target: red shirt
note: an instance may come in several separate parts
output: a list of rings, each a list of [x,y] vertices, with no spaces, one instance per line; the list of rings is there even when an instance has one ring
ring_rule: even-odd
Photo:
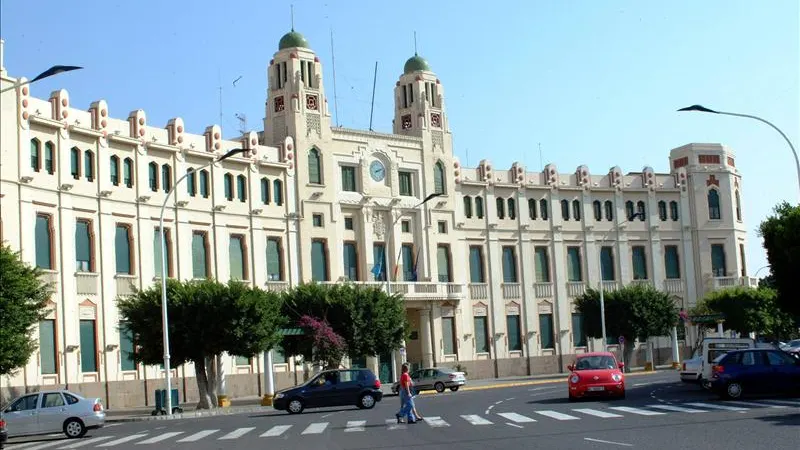
[[[410,375],[408,373],[405,373],[401,374],[400,382],[400,386],[404,388],[408,387],[410,385],[411,381]]]

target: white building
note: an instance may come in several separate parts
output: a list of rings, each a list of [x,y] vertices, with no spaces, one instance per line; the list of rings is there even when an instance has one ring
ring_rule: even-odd
[[[444,86],[421,56],[409,58],[396,84],[393,134],[332,127],[319,59],[299,32],[284,35],[268,69],[268,93],[264,131],[222,141],[219,125],[208,126],[203,135],[187,134],[180,116],[164,124],[148,124],[144,110],[113,119],[106,101],[95,101],[87,109],[72,106],[66,90],[53,91],[48,98],[35,97],[23,79],[0,73],[2,93],[0,132],[1,238],[31,264],[39,265],[56,288],[49,317],[39,326],[40,349],[18,375],[2,378],[0,394],[56,384],[104,398],[110,408],[152,402],[153,390],[162,386],[163,370],[135,365],[129,357],[134,345],[120,329],[115,297],[155,282],[160,272],[158,217],[165,195],[178,177],[235,147],[248,152],[201,171],[180,185],[166,211],[168,275],[182,279],[214,277],[223,281],[234,278],[278,291],[305,281],[336,282],[344,279],[382,285],[388,272],[391,291],[404,293],[412,332],[407,344],[407,360],[418,365],[462,365],[472,378],[557,372],[571,355],[602,346],[582,335],[571,300],[602,279],[607,290],[631,283],[648,283],[672,293],[682,307],[689,307],[710,288],[753,282],[745,275],[745,232],[740,203],[741,178],[730,149],[717,144],[690,144],[670,151],[668,173],[657,173],[650,167],[629,174],[616,167],[594,174],[585,166],[560,172],[553,163],[534,173],[519,163],[500,169],[485,158],[476,169],[463,167],[453,153]],[[229,395],[262,394],[263,354],[251,359],[226,356]],[[295,382],[294,362],[275,354],[278,388]],[[174,369],[183,396],[195,397],[192,367]],[[354,363],[373,365],[384,380],[393,376],[391,354]],[[434,192],[442,195],[419,205]]]

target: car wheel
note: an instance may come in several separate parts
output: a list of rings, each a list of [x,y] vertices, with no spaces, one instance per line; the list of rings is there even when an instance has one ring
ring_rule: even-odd
[[[76,418],[72,418],[65,421],[63,427],[63,431],[66,436],[71,439],[80,438],[84,436],[87,430],[85,426],[81,420]]]
[[[732,382],[727,384],[725,391],[725,396],[730,399],[736,399],[741,397],[743,390],[741,384],[736,382]]]
[[[709,390],[711,389],[711,385],[710,381],[705,379],[701,379],[701,385],[704,389]]]
[[[358,403],[358,407],[361,409],[372,409],[376,403],[375,398],[371,393],[366,393],[361,396]]]
[[[293,398],[295,399],[290,400],[287,406],[287,411],[291,414],[298,414],[302,412],[304,408],[304,404],[302,400],[298,398]]]
[[[434,385],[434,389],[435,389],[437,393],[443,393],[445,390],[445,385],[441,382],[436,382]]]
[[[449,388],[452,392],[454,392],[458,391],[460,386],[453,386]]]

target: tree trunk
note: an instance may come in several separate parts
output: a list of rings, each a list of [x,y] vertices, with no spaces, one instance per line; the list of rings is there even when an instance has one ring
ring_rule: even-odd
[[[218,400],[217,396],[218,390],[217,381],[216,358],[212,356],[205,359],[207,370],[208,390],[211,401],[215,408],[218,404]]]
[[[212,403],[212,400],[209,394],[208,378],[206,368],[206,361],[204,357],[194,361],[195,371],[199,394],[199,400],[197,405],[197,409],[210,409],[214,407],[215,403]]]

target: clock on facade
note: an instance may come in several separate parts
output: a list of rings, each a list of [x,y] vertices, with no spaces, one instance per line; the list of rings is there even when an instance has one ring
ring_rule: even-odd
[[[380,182],[384,180],[385,176],[385,167],[381,161],[377,160],[373,160],[371,164],[369,169],[370,175],[375,182]]]

